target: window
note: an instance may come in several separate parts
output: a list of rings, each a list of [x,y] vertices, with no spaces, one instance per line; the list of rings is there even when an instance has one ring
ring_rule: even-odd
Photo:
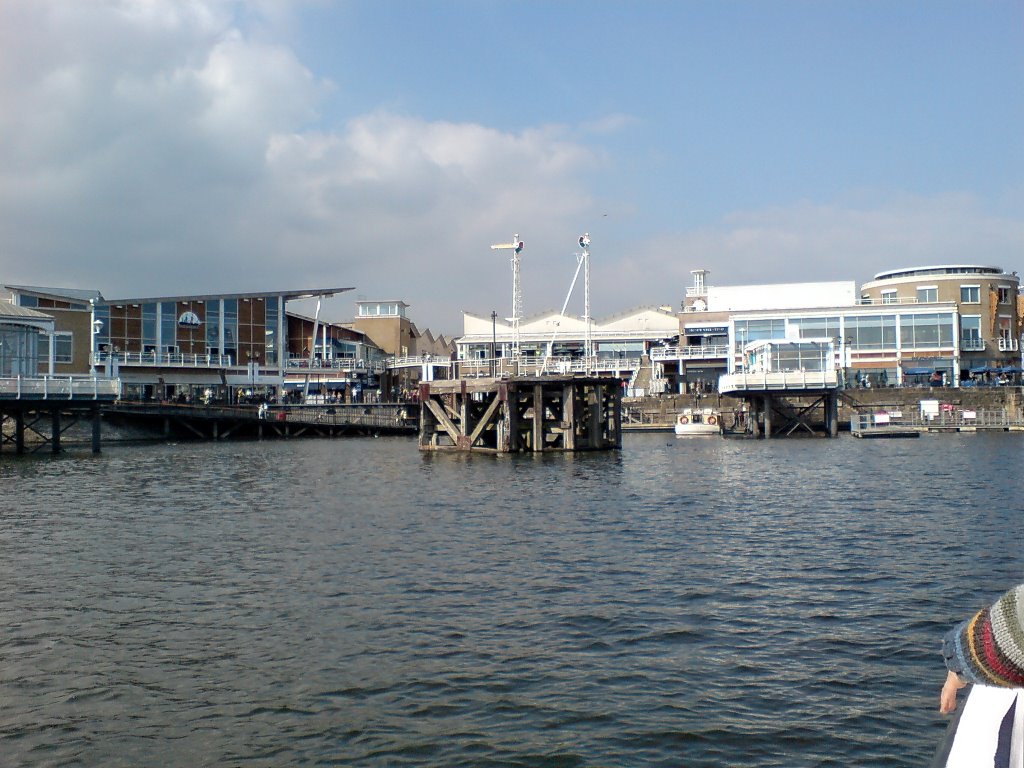
[[[1011,289],[1006,286],[1001,286],[997,288],[998,294],[998,303],[1002,304],[1006,304],[1010,303],[1011,299]]]
[[[962,285],[960,288],[960,303],[980,303],[980,286],[976,285]]]
[[[900,327],[901,345],[904,349],[946,347],[951,347],[953,343],[953,325],[952,314],[942,313],[921,313],[923,314],[903,315],[900,319]]]
[[[916,290],[917,301],[920,303],[928,303],[937,301],[937,286],[918,286]]]
[[[846,323],[846,334],[852,346],[859,350],[864,350],[888,348],[896,348],[896,319],[894,315],[866,315],[847,317]]]
[[[840,321],[838,315],[829,317],[799,318],[789,319],[790,326],[798,328],[799,338],[837,338],[840,334]]]
[[[73,334],[69,332],[58,332],[53,334],[55,363],[73,363]],[[42,333],[39,340],[38,350],[40,365],[44,367],[48,365],[49,359],[49,344],[50,336]]]
[[[977,315],[963,315],[961,318],[961,347],[965,350],[980,350],[984,349],[984,345],[981,335],[981,316]]]
[[[897,290],[893,289],[881,290],[881,304],[893,304],[898,303]]]

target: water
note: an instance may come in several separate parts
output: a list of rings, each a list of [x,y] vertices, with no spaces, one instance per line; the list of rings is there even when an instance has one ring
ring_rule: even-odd
[[[943,733],[936,702],[944,672],[938,646],[944,630],[1024,577],[1024,531],[1020,523],[1022,437],[1008,434],[934,435],[911,441],[805,440],[735,441],[627,434],[620,454],[534,457],[422,455],[408,438],[342,439],[107,448],[103,454],[0,460],[0,752],[4,766],[237,766],[916,766],[927,764]]]

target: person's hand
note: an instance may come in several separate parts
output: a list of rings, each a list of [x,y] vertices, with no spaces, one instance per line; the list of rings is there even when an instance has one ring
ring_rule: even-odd
[[[966,681],[959,677],[956,673],[949,671],[941,691],[940,698],[940,713],[944,714],[948,714],[952,712],[956,709],[957,701],[957,692],[968,684]]]

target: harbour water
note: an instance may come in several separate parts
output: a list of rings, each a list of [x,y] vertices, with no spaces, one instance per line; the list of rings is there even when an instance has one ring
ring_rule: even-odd
[[[1002,434],[926,435],[915,441],[678,439],[666,434],[626,434],[621,453],[499,457],[420,454],[408,438],[316,440],[105,447],[104,454],[0,460],[4,504],[0,519],[0,755],[8,766],[293,766],[918,766],[926,764],[944,732],[936,701],[944,673],[938,647],[944,630],[1024,578],[1022,437]]]

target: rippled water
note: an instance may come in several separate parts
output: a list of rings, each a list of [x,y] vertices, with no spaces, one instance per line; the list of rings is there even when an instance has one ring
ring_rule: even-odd
[[[0,751],[5,765],[706,766],[915,766],[926,764],[943,734],[936,700],[944,672],[938,650],[942,631],[1024,577],[1020,435],[936,435],[910,441],[806,440],[734,441],[626,434],[621,454],[508,458],[420,454],[409,439],[339,439],[107,448],[102,455],[0,460],[4,504],[0,519]]]

